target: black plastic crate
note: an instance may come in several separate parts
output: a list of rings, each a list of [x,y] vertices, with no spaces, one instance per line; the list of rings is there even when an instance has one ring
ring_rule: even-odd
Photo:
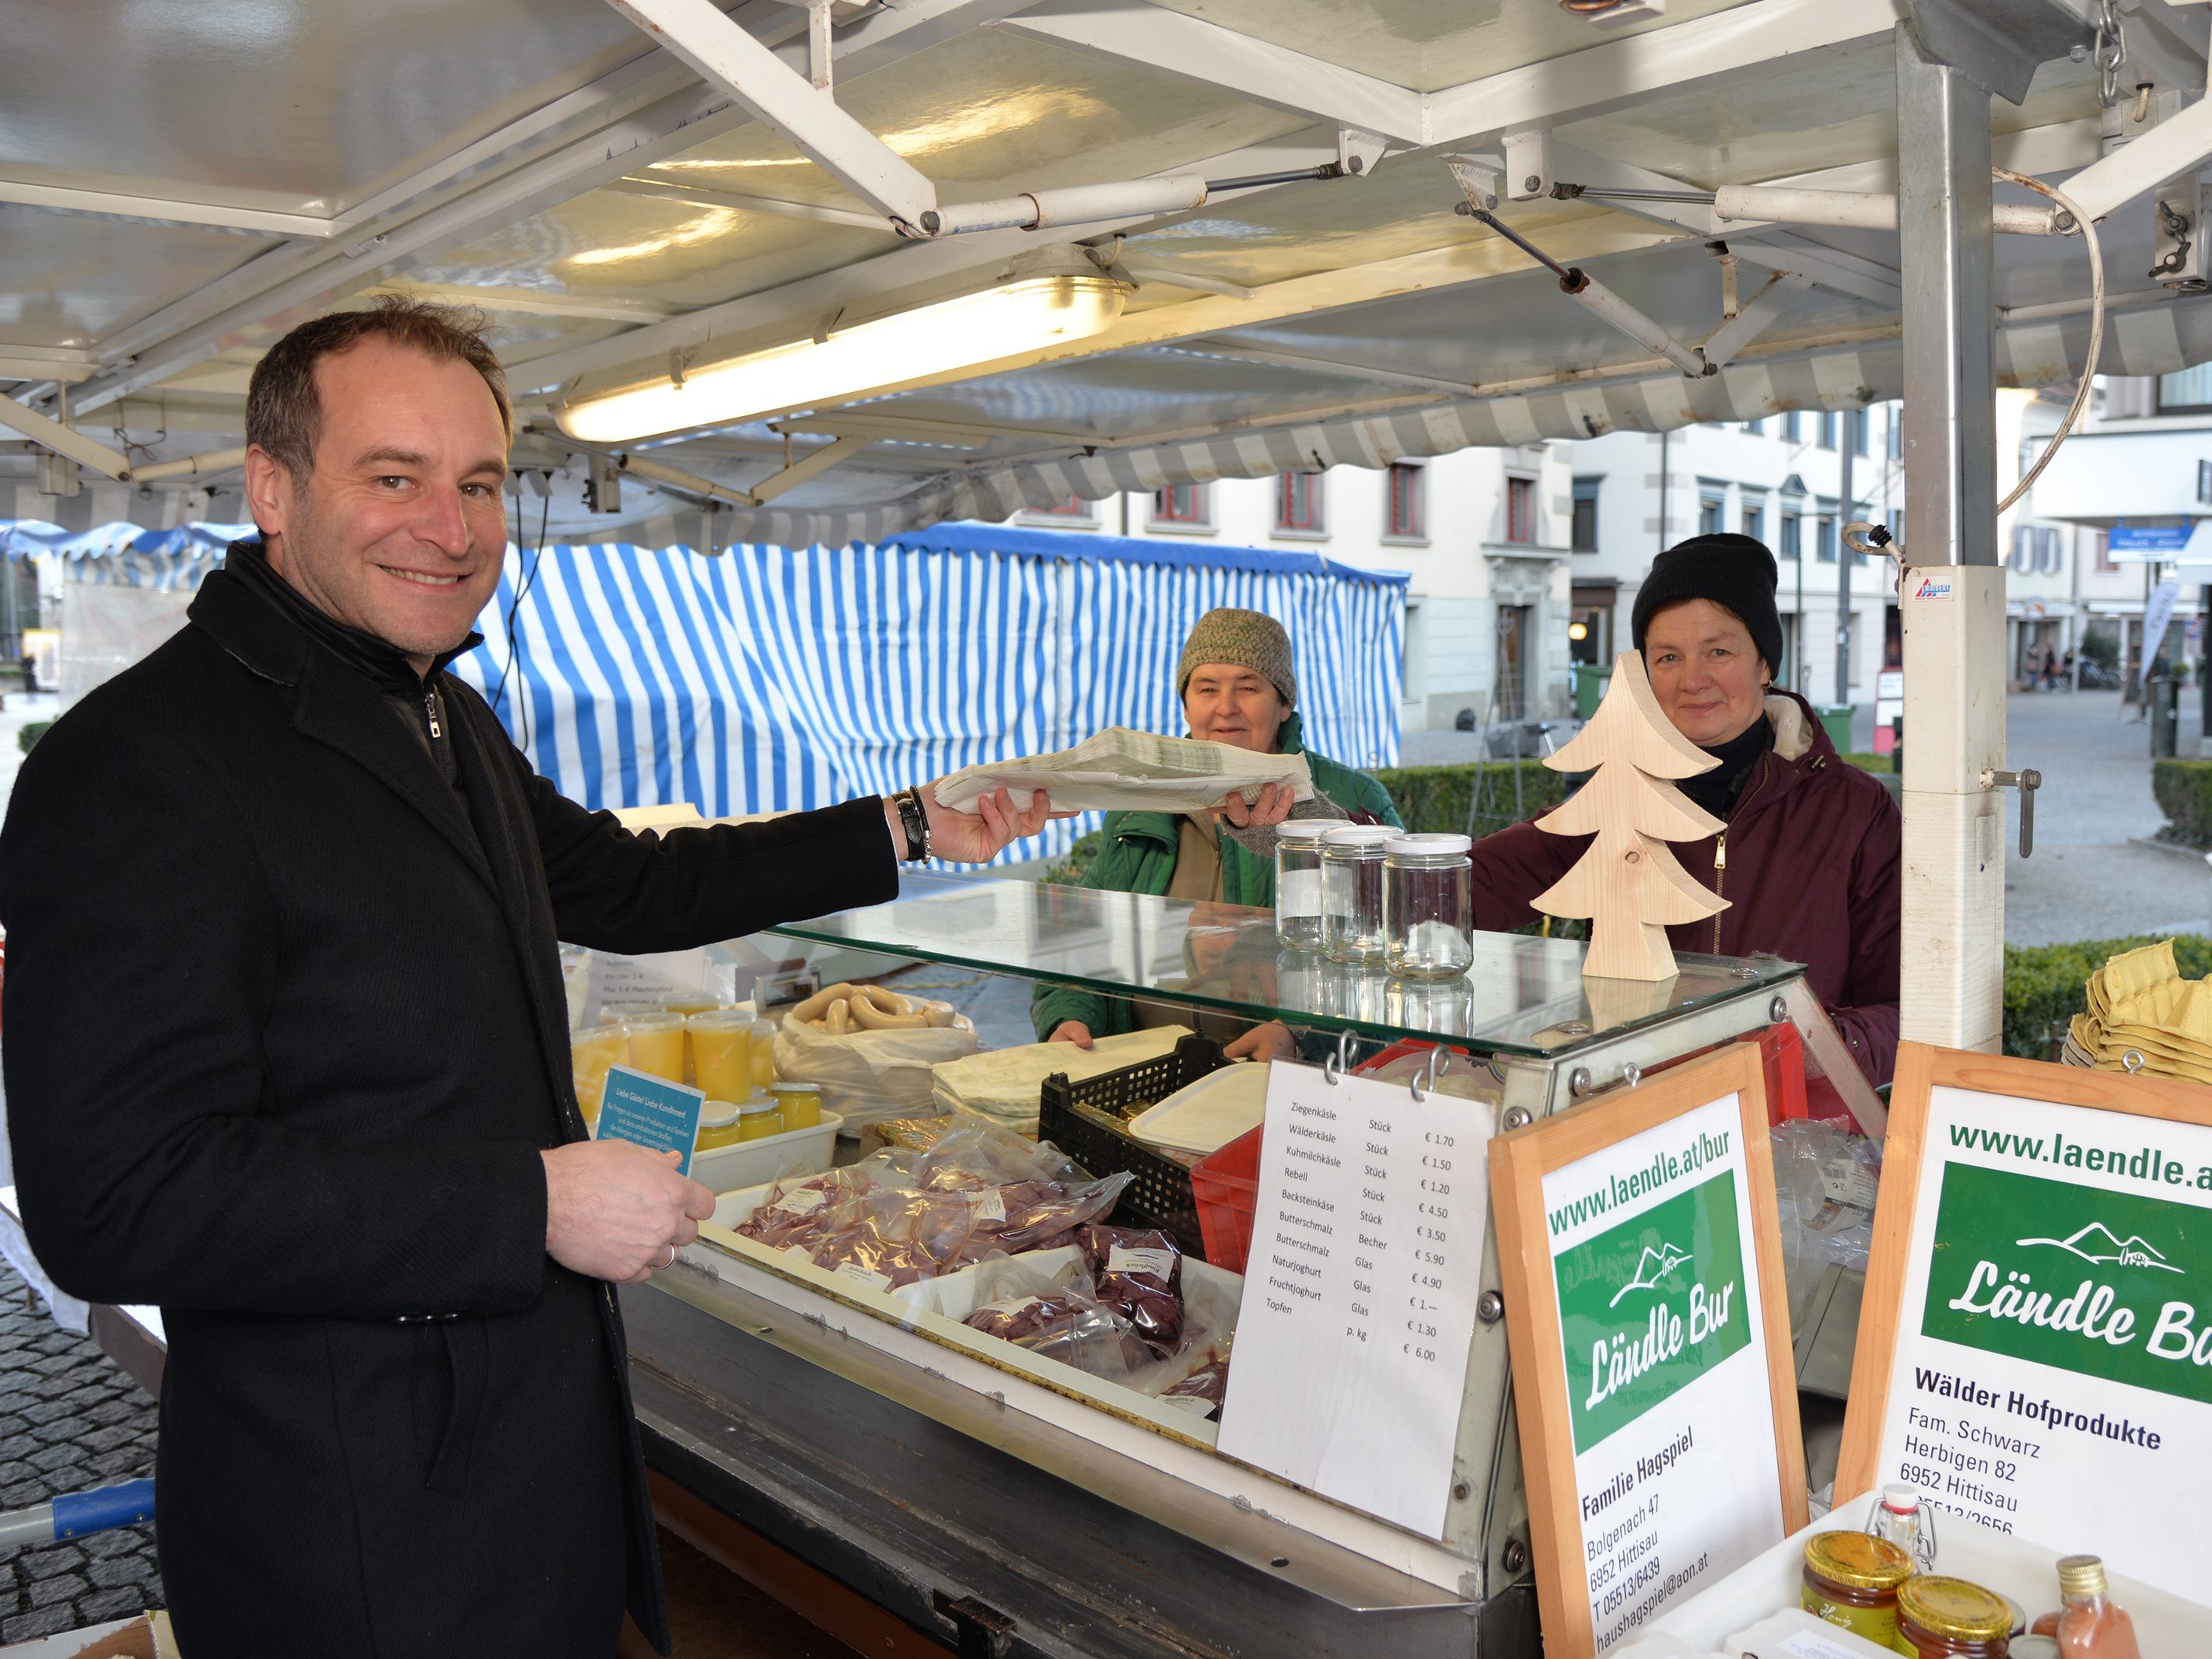
[[[1097,1177],[1127,1171],[1135,1176],[1112,1216],[1113,1225],[1136,1224],[1170,1232],[1187,1255],[1206,1259],[1189,1169],[1136,1140],[1127,1129],[1127,1120],[1204,1075],[1228,1065],[1218,1043],[1202,1036],[1182,1038],[1172,1053],[1074,1083],[1064,1073],[1046,1078],[1041,1089],[1039,1138],[1054,1143]]]

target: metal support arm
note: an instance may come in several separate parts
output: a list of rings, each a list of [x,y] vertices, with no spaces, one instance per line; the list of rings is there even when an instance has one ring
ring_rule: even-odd
[[[897,227],[917,227],[937,204],[931,181],[836,104],[829,92],[793,68],[708,0],[607,0],[655,42],[747,108]]]

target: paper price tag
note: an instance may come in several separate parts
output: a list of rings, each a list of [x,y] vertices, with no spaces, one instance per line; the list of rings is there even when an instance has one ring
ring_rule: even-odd
[[[1113,1274],[1139,1273],[1150,1275],[1165,1281],[1174,1273],[1176,1258],[1174,1251],[1155,1247],[1133,1247],[1116,1245],[1109,1253],[1107,1272]]]
[[[826,1194],[819,1189],[801,1188],[785,1194],[773,1206],[775,1210],[802,1217],[811,1215],[821,1208],[826,1201]]]
[[[1002,1194],[997,1188],[967,1191],[963,1195],[974,1211],[976,1219],[988,1221],[1004,1221],[1007,1214]]]
[[[1820,1173],[1825,1196],[1830,1200],[1866,1210],[1874,1209],[1878,1194],[1878,1177],[1867,1166],[1853,1158],[1839,1158],[1829,1160]]]
[[[839,1265],[834,1271],[836,1276],[855,1282],[880,1291],[890,1290],[891,1280],[888,1275],[869,1270],[853,1261]]]

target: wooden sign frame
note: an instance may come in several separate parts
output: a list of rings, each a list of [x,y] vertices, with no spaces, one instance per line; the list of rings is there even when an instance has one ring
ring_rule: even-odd
[[[1905,1285],[1925,1171],[1926,1130],[1935,1087],[1943,1086],[2212,1128],[2212,1089],[2174,1079],[1942,1048],[1907,1042],[1899,1044],[1873,1237],[1835,1489],[1837,1507],[1872,1491],[1878,1475],[1881,1435],[1887,1416]]]
[[[1505,1304],[1510,1359],[1535,1565],[1540,1622],[1547,1659],[1592,1659],[1596,1637],[1583,1571],[1574,1578],[1572,1596],[1558,1568],[1560,1561],[1583,1562],[1583,1531],[1575,1485],[1575,1454],[1560,1310],[1542,1187],[1543,1176],[1729,1096],[1737,1096],[1753,1231],[1744,1252],[1759,1285],[1763,1346],[1772,1403],[1783,1530],[1774,1543],[1808,1524],[1806,1476],[1762,1066],[1756,1045],[1737,1045],[1495,1137],[1491,1143],[1492,1208]]]

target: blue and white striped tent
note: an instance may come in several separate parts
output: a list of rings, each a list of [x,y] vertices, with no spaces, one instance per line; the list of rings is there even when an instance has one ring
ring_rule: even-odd
[[[537,768],[571,797],[593,807],[690,801],[708,815],[807,808],[893,789],[978,762],[1061,748],[1110,725],[1181,732],[1173,667],[1189,626],[1213,605],[1238,605],[1276,615],[1291,635],[1309,743],[1321,751],[1363,767],[1396,762],[1406,577],[1340,565],[1310,554],[1178,544],[953,523],[872,545],[799,549],[740,544],[712,559],[685,550],[580,544],[509,555],[506,578],[480,625],[487,641],[455,667],[485,693]],[[1054,825],[1045,848],[1061,851],[1085,826],[1080,821]]]
[[[1173,671],[1188,629],[1208,608],[1233,604],[1277,616],[1291,635],[1308,743],[1322,752],[1364,768],[1396,762],[1406,576],[1344,566],[1314,554],[1171,544],[956,522],[872,544],[831,549],[738,545],[711,559],[688,549],[594,544],[508,550],[501,588],[478,623],[486,641],[454,666],[489,699],[535,767],[568,796],[594,808],[691,802],[709,816],[808,808],[898,788],[977,762],[1063,748],[1113,724],[1170,733],[1183,730]],[[76,580],[192,590],[242,526],[191,526],[162,532],[117,524],[79,535],[24,520],[0,526],[0,555],[59,554]],[[1085,823],[1052,825],[1043,848],[1063,851]]]

